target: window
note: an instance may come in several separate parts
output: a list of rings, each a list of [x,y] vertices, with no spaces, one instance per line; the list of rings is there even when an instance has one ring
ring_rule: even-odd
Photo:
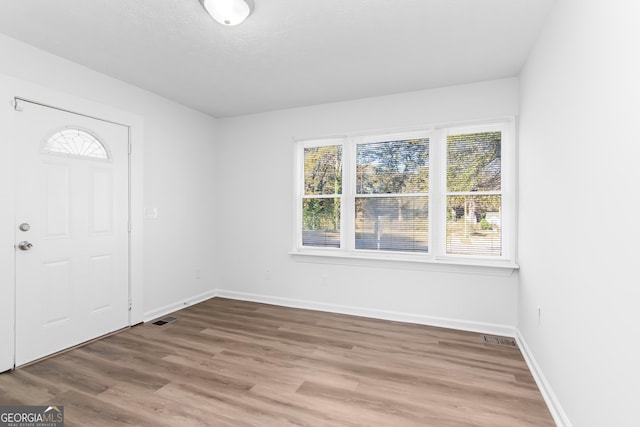
[[[501,216],[502,210],[501,183],[501,153],[502,131],[489,131],[487,132],[448,134],[446,142],[447,161],[446,170],[446,202],[447,210],[446,233],[446,254],[502,256]]]
[[[298,141],[296,198],[297,214],[295,253],[363,258],[497,265],[515,265],[512,257],[515,241],[514,228],[515,220],[513,119],[483,125],[434,127],[428,130],[390,134],[356,135],[332,139]]]
[[[355,249],[385,251],[428,252],[428,246],[429,138],[407,140],[357,143],[356,146]]]
[[[56,132],[46,140],[42,152],[46,154],[56,154],[77,157],[100,159],[109,159],[107,148],[93,135],[83,130],[70,128]]]
[[[304,148],[304,163],[303,167],[304,175],[304,187],[302,199],[302,246],[328,247],[341,247],[340,229],[341,215],[342,169],[342,145],[324,145]]]

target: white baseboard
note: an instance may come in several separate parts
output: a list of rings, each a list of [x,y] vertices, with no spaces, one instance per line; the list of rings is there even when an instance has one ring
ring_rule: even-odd
[[[534,357],[524,338],[518,329],[516,329],[516,338],[518,345],[540,391],[555,422],[558,427],[573,427],[568,417],[562,408],[556,396]]]
[[[350,315],[410,323],[489,334],[506,336],[515,338],[515,328],[511,326],[454,319],[429,316],[351,306],[339,305],[303,300],[224,290],[216,290],[216,296],[226,298],[296,308],[306,309]]]
[[[144,317],[143,321],[148,322],[150,321],[174,312],[194,304],[207,300],[216,296],[216,290],[211,290],[181,301],[148,311],[144,313]]]

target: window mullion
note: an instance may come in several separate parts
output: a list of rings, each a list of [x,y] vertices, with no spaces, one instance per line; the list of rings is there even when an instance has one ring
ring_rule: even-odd
[[[295,184],[294,188],[295,200],[294,213],[296,222],[294,236],[294,247],[298,250],[302,249],[303,220],[302,203],[304,192],[304,148],[302,144],[296,142],[294,174],[294,180]]]
[[[430,243],[429,252],[432,257],[437,257],[443,255],[445,246],[443,237],[446,230],[446,220],[445,197],[446,183],[444,178],[446,173],[446,152],[445,148],[446,140],[446,132],[441,129],[433,131],[430,147],[430,184],[429,188],[430,202],[429,208],[430,228]]]
[[[355,214],[356,172],[355,161],[356,163],[355,146],[358,138],[352,137],[346,139],[343,148],[343,173],[342,210],[342,225],[343,229],[342,238],[342,248],[349,252],[354,250],[355,246]]]
[[[447,196],[474,196],[493,195],[497,195],[499,196],[503,194],[503,191],[468,191],[464,192],[462,191],[458,192],[452,191],[446,191],[445,194]]]
[[[516,239],[516,219],[515,210],[517,205],[516,194],[517,176],[515,168],[516,148],[515,124],[502,124],[501,130],[504,139],[507,143],[502,143],[502,155],[507,161],[503,166],[503,171],[501,177],[501,185],[502,207],[503,211],[502,222],[503,256],[508,259],[515,259]]]

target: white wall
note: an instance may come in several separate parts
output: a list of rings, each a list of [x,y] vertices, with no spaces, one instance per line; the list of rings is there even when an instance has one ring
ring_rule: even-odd
[[[520,179],[520,218],[519,245],[520,281],[518,327],[566,416],[565,420],[576,426],[638,426],[640,422],[637,406],[640,395],[640,290],[637,271],[640,236],[638,209],[640,205],[640,146],[637,125],[640,114],[640,61],[638,53],[640,37],[640,9],[634,1],[578,0],[559,0],[544,31],[521,76]],[[537,311],[539,306],[542,310],[539,323]]]
[[[4,297],[0,299],[0,372],[4,366],[9,346],[7,342],[13,321],[8,309],[10,289],[13,285],[14,227],[12,215],[13,191],[12,180],[18,172],[13,170],[10,151],[13,143],[4,131],[11,118],[8,112],[12,95],[24,96],[25,91],[32,98],[44,98],[55,103],[58,99],[64,103],[69,96],[132,113],[144,120],[144,205],[159,208],[159,219],[144,221],[144,312],[149,316],[168,310],[203,294],[210,294],[215,287],[216,277],[215,256],[211,237],[214,233],[216,200],[210,188],[214,187],[214,172],[213,168],[216,134],[215,119],[155,95],[6,37],[0,34],[0,89],[2,109],[0,116],[0,142],[3,152],[0,171],[0,193],[2,204],[0,219],[0,291]],[[201,268],[201,279],[196,279],[195,268]]]
[[[473,120],[518,114],[518,83],[516,78],[483,83],[273,112],[220,120],[221,142],[216,170],[218,183],[213,190],[227,208],[218,212],[217,245],[221,268],[220,285],[224,295],[287,304],[429,323],[446,324],[464,328],[512,330],[516,325],[517,275],[503,276],[312,263],[296,261],[291,257],[294,214],[293,199],[293,137],[317,137],[369,130],[407,127],[452,121]]]

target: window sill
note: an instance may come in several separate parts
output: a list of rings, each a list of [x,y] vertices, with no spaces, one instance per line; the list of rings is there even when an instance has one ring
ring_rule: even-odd
[[[295,261],[303,262],[382,268],[391,268],[409,270],[418,270],[440,272],[500,276],[507,277],[520,268],[518,265],[508,260],[482,260],[462,258],[449,258],[445,259],[427,258],[423,255],[402,254],[348,253],[335,250],[306,250],[302,251],[294,250],[289,253]]]

